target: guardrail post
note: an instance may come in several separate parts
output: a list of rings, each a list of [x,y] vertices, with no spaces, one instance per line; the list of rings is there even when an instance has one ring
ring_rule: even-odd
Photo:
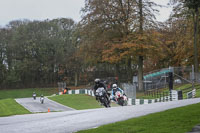
[[[166,97],[167,95],[166,100],[166,101],[170,100],[168,99],[169,95],[167,91],[166,93]]]
[[[163,91],[163,102],[165,102],[165,93]]]
[[[170,89],[170,101],[172,101],[172,91]]]

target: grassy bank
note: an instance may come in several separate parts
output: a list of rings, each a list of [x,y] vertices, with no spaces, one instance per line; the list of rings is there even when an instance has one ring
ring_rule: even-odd
[[[167,94],[169,94],[169,88],[162,88],[164,89],[160,89],[158,90],[158,96],[156,97],[155,95],[157,93],[156,91],[157,91],[156,89],[149,90],[150,92],[149,94],[151,95],[145,95],[144,92],[137,92],[137,99],[152,99],[159,98],[160,93],[162,97],[164,91],[165,96]],[[192,84],[186,84],[182,85],[174,86],[174,90],[181,91],[182,91],[183,95],[183,99],[187,99],[187,92],[192,91]],[[196,99],[198,97],[200,97],[200,87],[197,83],[194,88],[196,88],[196,97],[195,95]],[[152,94],[154,94],[153,96]],[[187,89],[188,88],[190,89]]]
[[[101,105],[96,101],[94,97],[88,95],[82,94],[78,95],[76,94],[73,94],[69,95],[65,95],[50,97],[48,98],[62,104],[78,110],[85,109],[101,108],[103,106],[99,106]]]
[[[20,105],[13,99],[2,99],[4,100],[0,100],[0,117],[5,116],[15,115],[24,114],[29,114],[30,112]]]
[[[69,95],[64,95],[49,97],[48,98],[55,101],[59,103],[78,110],[87,109],[102,108],[105,106],[100,106],[100,103],[96,101],[94,97],[84,94],[73,94]],[[111,107],[114,107],[119,106],[119,105],[113,102],[111,103]]]
[[[176,90],[181,90],[185,93],[183,93],[183,98],[186,99],[187,99],[187,92],[192,91],[192,84],[188,84],[184,85],[180,87],[176,88]],[[200,97],[200,86],[194,86],[195,89],[196,87],[196,96],[194,97]],[[188,88],[191,87],[190,89],[186,90],[186,93],[185,90],[183,89]]]
[[[164,133],[184,133],[192,130],[192,128],[196,125],[200,123],[200,112],[199,107],[200,109],[200,103],[196,104],[195,104],[183,107],[173,109],[162,112],[152,114],[145,116],[140,117],[131,119],[124,121],[111,124],[99,127],[99,128],[82,131],[78,132],[81,133],[106,133],[110,132],[117,133]]]

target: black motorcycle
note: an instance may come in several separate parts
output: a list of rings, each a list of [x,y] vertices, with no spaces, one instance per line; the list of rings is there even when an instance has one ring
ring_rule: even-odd
[[[109,107],[110,107],[110,101],[109,97],[104,88],[98,88],[96,91],[96,100],[102,103],[102,106],[103,104],[106,108]]]

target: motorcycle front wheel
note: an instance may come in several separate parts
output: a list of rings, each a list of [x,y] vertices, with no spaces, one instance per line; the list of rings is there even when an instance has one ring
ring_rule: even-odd
[[[124,100],[121,98],[118,99],[118,104],[122,106],[124,106]]]

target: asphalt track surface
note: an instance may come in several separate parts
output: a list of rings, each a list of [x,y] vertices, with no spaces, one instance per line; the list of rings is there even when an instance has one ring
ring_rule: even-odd
[[[190,133],[200,133],[200,125],[196,125],[192,130],[191,132],[187,132]]]
[[[125,120],[145,115],[170,109],[184,106],[192,104],[199,103],[200,102],[200,98],[196,98],[194,99],[184,100],[167,102],[147,104],[147,105],[128,106],[120,107],[102,108],[98,109],[80,110],[79,110],[60,112],[40,113],[24,115],[19,115],[7,117],[1,117],[0,120],[0,132],[3,133],[42,133],[40,132],[49,133],[68,133],[75,132],[81,130],[93,128],[103,125],[116,122]]]
[[[21,98],[15,99],[16,101],[17,102],[23,106],[28,110],[33,113],[44,112],[48,112],[48,108],[49,110],[50,111],[64,111],[75,110],[69,107],[67,107],[56,102],[51,100],[46,97],[44,97],[44,102],[45,103],[41,104],[40,99],[40,97],[37,97],[35,101],[33,98]]]

